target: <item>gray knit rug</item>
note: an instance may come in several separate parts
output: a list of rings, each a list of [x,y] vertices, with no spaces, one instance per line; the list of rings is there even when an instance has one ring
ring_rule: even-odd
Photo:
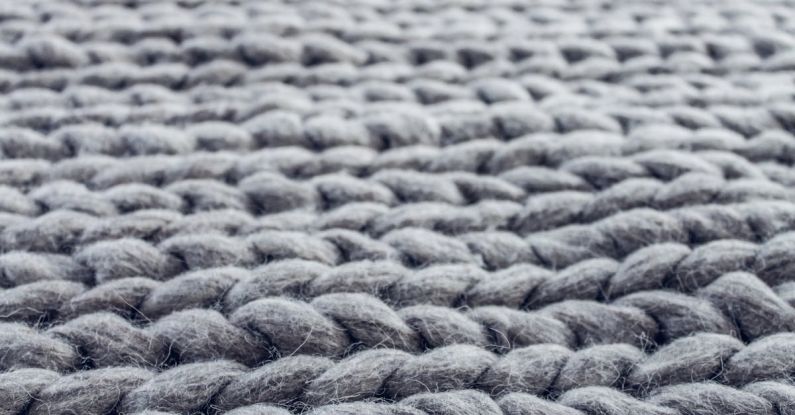
[[[795,5],[792,1],[628,0],[2,0],[0,12],[0,415],[228,414],[233,415],[795,415],[795,48]]]

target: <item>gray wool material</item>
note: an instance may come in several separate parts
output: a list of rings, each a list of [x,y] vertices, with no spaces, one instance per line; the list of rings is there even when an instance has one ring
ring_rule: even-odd
[[[795,415],[795,103],[795,44],[792,1],[633,1],[407,0],[262,1],[252,0],[29,0],[0,8],[0,415],[728,415]]]

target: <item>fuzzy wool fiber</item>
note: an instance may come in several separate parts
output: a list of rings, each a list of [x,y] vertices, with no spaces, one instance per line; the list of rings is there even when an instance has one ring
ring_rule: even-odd
[[[795,415],[795,3],[791,0],[720,1],[686,0],[2,0],[0,14],[0,415]]]

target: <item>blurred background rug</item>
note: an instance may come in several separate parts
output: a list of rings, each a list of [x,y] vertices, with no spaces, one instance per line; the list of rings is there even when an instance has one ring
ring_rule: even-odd
[[[660,1],[510,0],[190,1],[6,0],[0,10],[0,415],[120,414],[633,415],[795,414],[795,228],[795,36],[795,9],[790,1]]]

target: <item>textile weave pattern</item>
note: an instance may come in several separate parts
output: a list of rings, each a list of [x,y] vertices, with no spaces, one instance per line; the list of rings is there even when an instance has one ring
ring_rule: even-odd
[[[795,415],[795,2],[788,0],[724,1],[698,0],[4,0],[0,10],[0,415],[291,415]]]

